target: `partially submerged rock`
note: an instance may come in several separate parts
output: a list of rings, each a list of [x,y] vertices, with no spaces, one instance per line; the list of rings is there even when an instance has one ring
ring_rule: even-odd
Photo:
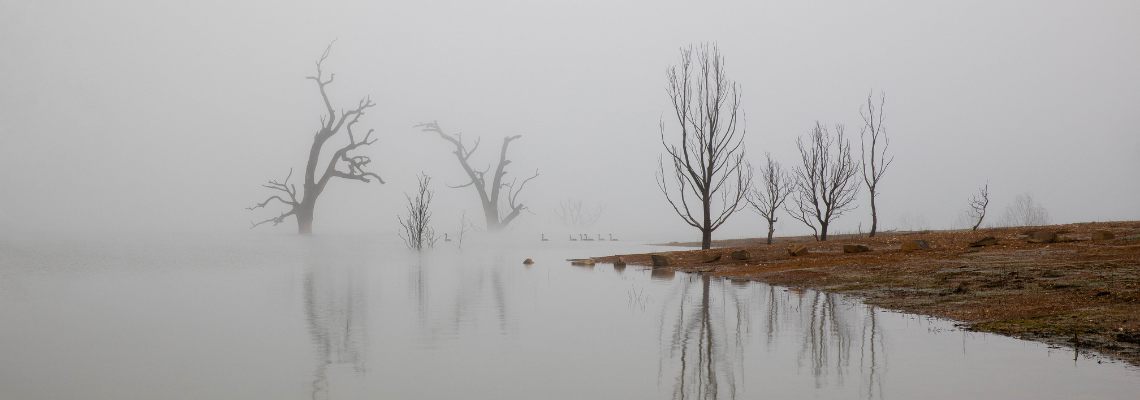
[[[591,258],[587,258],[589,259],[579,259],[571,260],[571,264],[573,265],[582,266],[594,266],[596,261]]]
[[[794,244],[788,248],[788,252],[790,256],[804,256],[808,254],[808,249],[805,245],[799,244]]]
[[[859,253],[871,251],[870,250],[869,246],[865,244],[843,244],[843,253]]]
[[[976,241],[969,244],[970,247],[977,247],[990,246],[997,245],[998,241],[995,237],[989,236]]]
[[[524,260],[523,264],[528,265],[530,265],[534,263],[534,262],[532,259],[528,258]]]
[[[621,256],[617,257],[613,264],[615,268],[623,268],[627,265],[625,261]]]
[[[720,252],[707,251],[702,253],[701,258],[701,263],[708,263],[717,261],[721,259],[722,255]]]
[[[1097,230],[1092,232],[1091,239],[1095,241],[1106,240],[1111,240],[1115,238],[1114,234],[1112,232],[1104,230]]]
[[[901,246],[901,250],[906,252],[920,250],[931,248],[928,242],[924,240],[914,240],[905,242]]]
[[[1030,243],[1049,243],[1053,242],[1057,239],[1057,235],[1055,232],[1047,231],[1035,231],[1029,233],[1026,240]]]
[[[737,251],[733,251],[731,254],[731,258],[735,260],[747,260],[751,258],[751,254],[746,250],[739,250]]]
[[[661,267],[670,266],[675,264],[675,260],[673,256],[669,254],[660,253],[656,254],[651,254],[652,261],[653,267]]]

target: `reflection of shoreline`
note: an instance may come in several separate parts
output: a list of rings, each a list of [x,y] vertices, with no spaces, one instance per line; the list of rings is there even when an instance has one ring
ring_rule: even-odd
[[[801,348],[795,361],[802,367],[807,366],[817,388],[834,385],[843,387],[845,375],[860,375],[865,383],[867,398],[881,398],[882,381],[879,364],[884,360],[882,334],[877,325],[875,311],[872,307],[844,302],[842,296],[830,293],[813,291],[784,291],[785,295],[777,295],[782,289],[764,284],[735,282],[706,275],[681,274],[674,284],[661,317],[662,353],[658,376],[672,375],[672,398],[679,399],[735,398],[737,393],[743,392],[745,384],[745,353],[752,344],[752,331],[763,332],[766,339],[759,343],[771,350],[779,345],[781,332],[800,332],[795,338]],[[853,340],[859,340],[859,365],[852,367],[851,362],[854,349]],[[752,309],[764,314],[752,319]]]
[[[367,317],[366,286],[363,279],[356,277],[352,269],[338,265],[327,265],[317,262],[309,262],[304,277],[305,314],[311,338],[317,357],[317,366],[314,374],[313,399],[328,397],[328,367],[339,364],[351,364],[357,373],[362,373],[366,369],[364,356],[367,345]]]

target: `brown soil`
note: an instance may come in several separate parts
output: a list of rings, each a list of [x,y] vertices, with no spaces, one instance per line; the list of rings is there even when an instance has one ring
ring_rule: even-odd
[[[1140,365],[1140,222],[1132,221],[958,231],[932,231],[882,234],[874,238],[860,238],[855,235],[824,242],[805,242],[810,254],[794,258],[788,254],[789,243],[811,240],[807,238],[781,238],[782,244],[765,245],[763,239],[716,240],[711,251],[725,254],[717,262],[701,263],[702,250],[671,251],[677,265],[657,268],[761,281],[775,285],[802,287],[860,295],[871,304],[912,313],[926,314],[962,321],[966,328],[1084,349],[1090,349]],[[1057,242],[1045,244],[1029,243],[1025,234],[1034,231],[1058,232]],[[899,250],[903,241],[926,240],[932,248],[907,252]],[[650,254],[621,255],[628,264],[651,266]],[[842,244],[867,244],[873,251],[845,255]],[[972,248],[968,244],[987,236],[997,237],[998,245]],[[1113,232],[1116,239],[1097,241],[1089,239],[1094,229]],[[729,251],[749,250],[750,260],[732,260]],[[618,256],[594,258],[599,262],[613,263]]]

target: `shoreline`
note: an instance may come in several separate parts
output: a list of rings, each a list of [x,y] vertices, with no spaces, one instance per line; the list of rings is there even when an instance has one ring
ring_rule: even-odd
[[[774,238],[772,245],[765,245],[766,238],[718,240],[710,250],[680,250],[665,252],[675,260],[673,264],[652,269],[707,274],[729,278],[752,280],[780,286],[807,288],[860,296],[868,304],[909,313],[929,315],[959,321],[965,329],[994,333],[1082,350],[1092,350],[1140,367],[1140,220],[972,230],[903,232],[885,232],[871,239],[857,235],[836,235],[821,243],[809,236]],[[612,263],[619,257],[631,265],[653,266],[650,253],[594,257],[595,262]],[[1055,242],[1030,243],[1032,231],[1056,233]],[[899,249],[905,241],[925,240],[931,248],[909,251]],[[866,244],[871,251],[844,254],[843,245]],[[997,237],[997,245],[970,247],[970,243],[986,237]],[[1114,239],[1092,240],[1093,231],[1111,231]],[[802,245],[809,251],[807,255],[790,256],[788,248]],[[731,252],[744,250],[750,254],[746,260],[732,259]],[[690,243],[668,243],[663,246],[683,246]]]

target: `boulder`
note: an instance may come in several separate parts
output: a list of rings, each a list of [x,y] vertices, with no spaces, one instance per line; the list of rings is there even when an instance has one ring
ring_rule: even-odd
[[[627,265],[625,261],[622,257],[617,257],[613,264],[615,268],[623,268]]]
[[[1049,243],[1053,242],[1057,239],[1057,235],[1055,232],[1047,231],[1036,231],[1029,234],[1026,240],[1030,243]]]
[[[750,259],[751,255],[750,254],[747,250],[740,250],[736,251],[731,252],[731,258],[735,260],[746,260]]]
[[[668,254],[658,253],[660,254],[653,254],[651,255],[653,267],[660,267],[673,265],[675,264],[675,260],[673,256]]]
[[[701,258],[701,263],[708,263],[717,261],[721,259],[722,255],[720,252],[707,251],[702,253]]]
[[[532,259],[528,258],[524,260],[523,264],[528,265],[530,265],[534,263]]]
[[[977,247],[997,245],[998,241],[995,237],[989,236],[990,237],[985,237],[977,241],[973,242],[968,245],[971,247]]]
[[[869,246],[865,244],[843,244],[843,253],[858,253],[871,251],[870,250]]]
[[[788,252],[790,256],[804,256],[808,254],[808,248],[801,244],[796,244],[788,247]]]
[[[1097,230],[1092,233],[1091,239],[1095,241],[1104,240],[1111,240],[1115,238],[1113,233],[1109,231],[1101,230]]]
[[[905,242],[901,246],[901,250],[906,252],[925,249],[929,249],[930,247],[929,243],[924,240],[914,240]]]
[[[696,268],[697,272],[704,273],[708,273],[716,271],[716,267],[712,266],[706,266],[702,267]]]

